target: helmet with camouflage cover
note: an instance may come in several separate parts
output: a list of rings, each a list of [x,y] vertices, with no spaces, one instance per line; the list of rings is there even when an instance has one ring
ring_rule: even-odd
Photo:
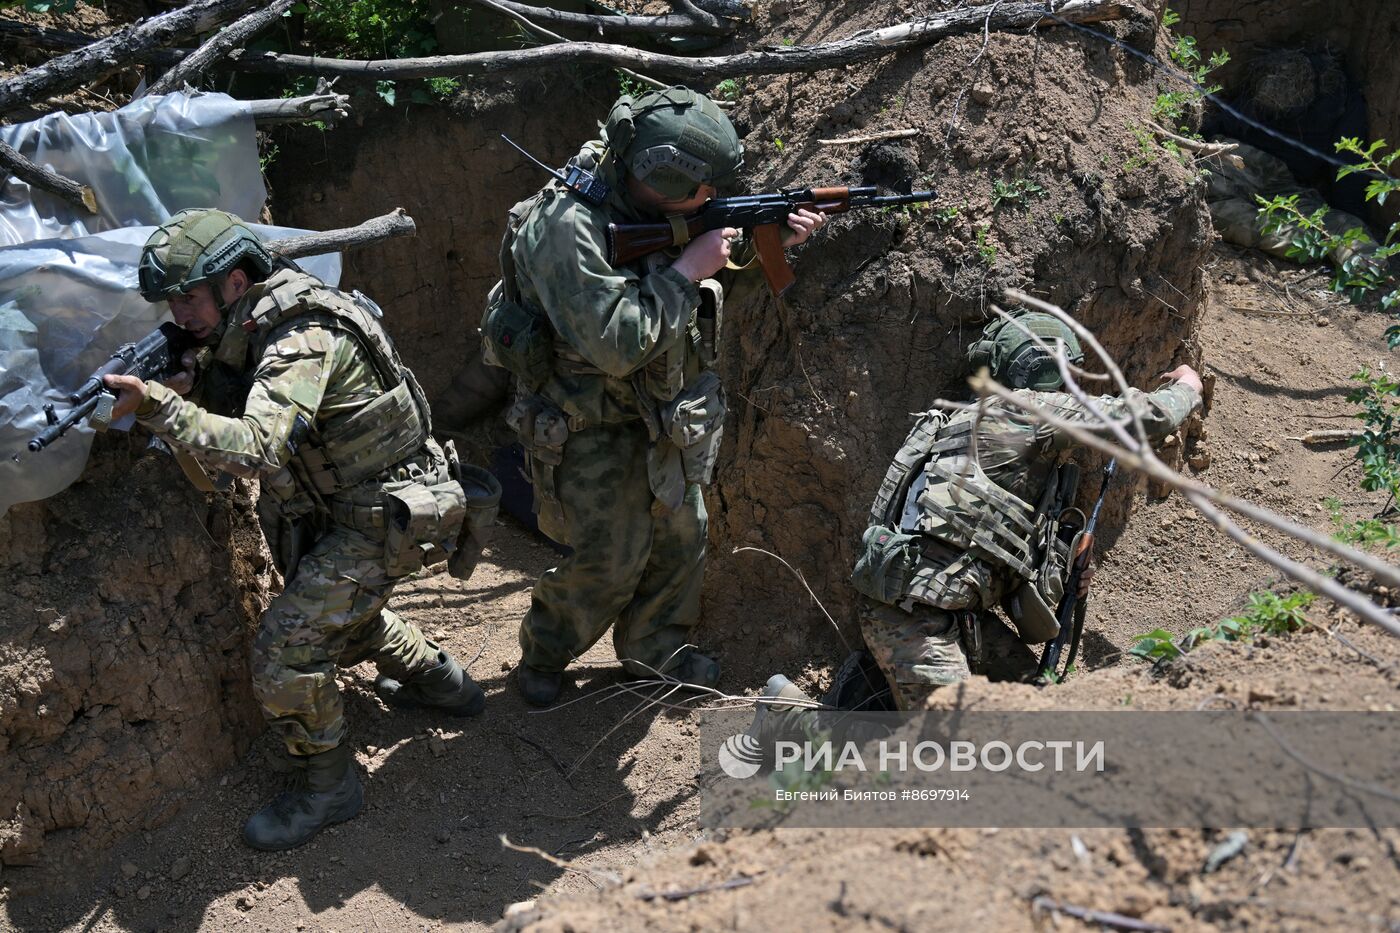
[[[214,209],[187,209],[179,212],[150,236],[143,248],[138,270],[139,291],[146,300],[156,302],[187,292],[201,283],[214,284],[246,259],[265,275],[273,270],[273,257],[253,231],[234,215]],[[219,292],[215,288],[215,300],[219,302]]]
[[[1055,348],[1058,340],[1063,342],[1069,362],[1075,364],[1083,362],[1083,353],[1075,334],[1057,318],[1047,312],[1013,311],[1011,319],[998,318],[987,325],[981,338],[968,347],[968,360],[974,370],[985,366],[990,369],[992,377],[1008,387],[1047,391],[1061,388],[1063,380],[1053,355],[1045,347]]]
[[[654,91],[637,98],[622,96],[613,106],[602,129],[609,148],[632,175],[669,199],[683,199],[692,196],[700,184],[719,186],[730,180],[743,163],[743,148],[735,128],[718,106],[706,96],[680,86]]]

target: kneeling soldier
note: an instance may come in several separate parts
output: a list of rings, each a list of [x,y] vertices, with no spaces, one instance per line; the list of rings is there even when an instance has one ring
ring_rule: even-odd
[[[176,322],[200,341],[200,349],[185,356],[186,373],[165,384],[109,375],[107,385],[120,393],[112,417],[134,412],[138,422],[170,445],[189,471],[201,465],[261,481],[260,516],[285,586],[266,611],[252,649],[253,689],[272,728],[282,736],[302,779],[247,821],[243,838],[256,849],[277,850],[300,846],[325,826],[353,818],[363,806],[363,793],[349,746],[335,669],[372,659],[380,671],[375,690],[392,706],[437,708],[454,715],[476,715],[485,696],[452,657],[385,606],[397,579],[420,568],[429,549],[453,541],[464,517],[465,498],[455,472],[455,455],[430,438],[430,412],[414,376],[401,362],[371,300],[339,291],[271,253],[241,220],[218,210],[183,210],[147,240],[138,273],[141,293],[149,302],[167,301]]]

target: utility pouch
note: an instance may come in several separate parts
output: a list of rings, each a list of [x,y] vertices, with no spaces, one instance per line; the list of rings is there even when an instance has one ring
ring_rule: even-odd
[[[1004,601],[1004,606],[1023,644],[1036,644],[1050,641],[1059,635],[1058,609],[1064,596],[1070,561],[1083,535],[1080,525],[1064,523],[1064,516],[1078,513],[1077,509],[1066,507],[1074,501],[1080,472],[1075,464],[1066,464],[1057,468],[1053,484],[1038,512],[1033,542],[1036,561],[1034,576],[1024,580]]]
[[[396,577],[415,572],[430,563],[429,556],[434,549],[456,540],[466,517],[467,500],[461,484],[454,478],[430,486],[419,483],[410,483],[401,488],[385,492],[385,568],[388,576]]]
[[[881,525],[872,525],[865,532],[862,542],[863,548],[851,577],[852,584],[859,593],[886,604],[895,605],[904,599],[919,558],[918,539],[915,535],[903,534]]]
[[[486,469],[472,465],[458,463],[456,475],[464,491],[466,506],[466,516],[448,561],[448,571],[453,577],[464,581],[470,578],[477,565],[498,513],[502,490],[499,480]]]
[[[529,305],[511,300],[499,281],[489,293],[481,327],[484,362],[507,370],[519,379],[522,386],[532,391],[537,389],[551,376],[553,359],[553,337],[546,315]]]
[[[717,362],[722,331],[722,309],[724,296],[722,286],[716,279],[704,279],[698,285],[701,300],[696,313],[696,324],[699,334],[699,357],[702,367],[706,369],[712,368]]]
[[[717,374],[711,370],[704,370],[662,409],[662,423],[667,436],[681,453],[685,478],[689,482],[707,486],[712,480],[723,434],[724,419],[727,409],[723,388]]]
[[[535,493],[534,510],[540,519],[541,529],[554,540],[563,543],[563,511],[557,492],[555,469],[562,461],[563,451],[570,431],[568,415],[541,395],[531,395],[517,400],[506,414],[506,422],[516,433],[526,453],[531,482]]]

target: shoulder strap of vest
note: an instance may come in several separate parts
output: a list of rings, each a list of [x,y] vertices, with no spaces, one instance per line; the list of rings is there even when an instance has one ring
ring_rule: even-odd
[[[516,235],[528,216],[541,203],[546,188],[534,195],[514,205],[509,211],[507,227],[503,235],[499,255],[502,287],[506,298],[518,305],[520,301],[520,291],[516,276],[516,269],[512,253],[512,248]]]
[[[909,485],[915,472],[919,470],[927,459],[937,436],[948,420],[946,413],[938,410],[932,410],[922,414],[896,454],[878,491],[870,512],[870,524],[899,528],[899,517]]]
[[[406,382],[425,429],[431,432],[431,417],[425,394],[410,370],[403,366],[378,319],[378,309],[366,299],[360,300],[333,288],[305,273],[288,271],[275,276],[267,293],[255,306],[245,327],[255,333],[258,340],[264,343],[281,327],[302,317],[316,317],[324,324],[350,335],[367,356],[387,390],[391,391]]]

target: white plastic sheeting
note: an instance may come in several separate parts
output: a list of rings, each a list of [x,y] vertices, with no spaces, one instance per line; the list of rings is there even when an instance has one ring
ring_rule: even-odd
[[[114,113],[54,114],[28,124],[0,127],[0,138],[37,162],[94,188],[102,214],[94,217],[11,177],[0,191],[0,515],[14,504],[52,496],[78,479],[92,443],[92,428],[80,424],[40,453],[27,452],[27,441],[44,427],[43,404],[52,402],[60,415],[68,409],[67,396],[121,344],[139,339],[169,317],[165,304],[147,304],[136,290],[139,251],[154,228],[180,209],[214,207],[251,219],[261,215],[266,196],[259,168],[253,122],[246,105],[220,94],[174,94],[142,99]],[[300,261],[304,268],[331,284],[339,283],[340,258],[334,254]],[[307,231],[253,225],[258,234],[271,239]]]
[[[37,453],[27,452],[27,441],[44,428],[43,404],[52,403],[60,416],[68,410],[67,397],[122,344],[140,339],[169,317],[166,305],[147,303],[136,290],[136,272],[142,246],[155,227],[130,227],[82,238],[48,240],[0,249],[0,459],[0,515],[13,504],[53,496],[77,479],[85,465],[94,431],[84,423],[74,427],[49,447]],[[339,253],[300,260],[302,268],[334,285],[342,272]],[[260,237],[274,239],[306,232],[286,228],[252,225]]]
[[[180,208],[218,207],[247,219],[257,219],[267,198],[260,171],[252,116],[246,104],[221,94],[173,94],[144,98],[111,113],[51,114],[33,122],[0,127],[0,138],[33,161],[94,189],[100,213],[94,216],[11,176],[0,191],[0,246],[59,237],[74,237],[127,226],[158,225]]]

